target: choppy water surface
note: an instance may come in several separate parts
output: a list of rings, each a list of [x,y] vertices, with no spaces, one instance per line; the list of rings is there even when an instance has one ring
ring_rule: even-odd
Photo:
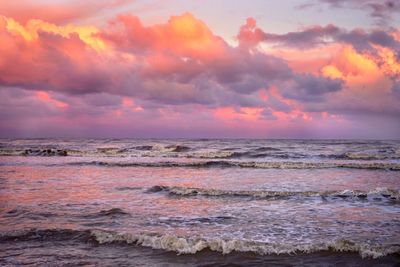
[[[305,265],[394,266],[400,262],[400,141],[296,140],[40,140],[0,140],[0,245],[3,251],[0,255],[0,266],[27,265],[89,265],[110,266],[121,265],[132,266],[155,265],[187,266],[250,265]]]

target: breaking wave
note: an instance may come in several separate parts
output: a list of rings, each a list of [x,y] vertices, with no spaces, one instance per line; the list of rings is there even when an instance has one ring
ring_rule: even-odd
[[[104,144],[97,147],[85,146],[77,146],[69,147],[56,144],[29,146],[0,147],[0,156],[62,156],[85,157],[91,157],[95,156],[102,157],[132,157],[136,158],[145,157],[160,157],[183,158],[214,159],[223,159],[246,158],[250,159],[261,158],[284,159],[334,159],[348,161],[396,160],[400,159],[400,151],[394,147],[379,147],[372,150],[355,150],[337,153],[336,151],[322,149],[327,154],[320,154],[321,149],[315,148],[310,150],[302,149],[300,154],[298,150],[288,147],[279,148],[266,146],[259,146],[243,148],[230,146],[226,147],[213,148],[204,150],[205,146],[200,147],[196,146],[191,147],[180,144],[145,144],[133,146],[130,143],[123,146],[104,146]]]
[[[369,163],[349,162],[341,163],[343,162],[253,162],[231,161],[207,161],[185,162],[163,161],[165,162],[117,162],[95,161],[91,161],[89,162],[72,162],[67,164],[72,165],[92,165],[110,167],[178,167],[201,168],[211,168],[215,167],[224,168],[232,168],[230,167],[245,168],[270,169],[315,169],[338,168],[362,169],[379,170],[383,170],[400,171],[400,163],[389,163],[373,162]]]
[[[176,252],[179,254],[194,254],[203,250],[207,249],[225,254],[233,252],[249,252],[261,255],[272,255],[302,253],[306,254],[311,253],[327,251],[338,252],[350,252],[359,253],[362,258],[378,258],[393,254],[400,254],[400,244],[380,244],[369,242],[360,243],[355,241],[344,239],[337,239],[330,241],[325,241],[293,244],[286,242],[265,242],[242,239],[215,238],[209,239],[198,236],[185,237],[168,234],[152,233],[140,233],[136,234],[126,233],[121,233],[97,229],[87,230],[55,229],[47,229],[43,230],[31,229],[31,230],[0,233],[0,242],[43,240],[72,240],[86,242],[91,241],[100,244],[110,244],[117,243],[137,245],[150,248]]]
[[[181,157],[190,158],[214,159],[220,159],[243,158],[273,158],[286,159],[290,158],[294,159],[305,158],[308,156],[303,154],[298,153],[279,151],[279,149],[275,150],[271,148],[261,148],[257,149],[243,152],[233,151],[220,151],[198,152],[190,153],[182,155]]]
[[[51,156],[66,156],[68,155],[68,151],[64,149],[46,148],[34,149],[28,148],[30,149],[1,149],[0,152],[0,156]]]
[[[369,198],[385,198],[390,200],[399,201],[400,199],[400,190],[382,188],[378,188],[369,191],[353,190],[329,191],[324,191],[320,192],[316,191],[252,191],[244,191],[215,189],[195,188],[175,186],[165,186],[155,185],[146,191],[150,193],[161,192],[166,192],[173,195],[182,196],[197,196],[195,195],[222,197],[243,197],[266,198],[276,198],[299,197],[327,197],[350,198],[366,199]]]
[[[187,146],[181,145],[166,145],[156,144],[158,145],[147,146],[149,145],[134,147],[135,150],[153,151],[160,152],[186,152],[190,150],[191,150],[191,148]]]
[[[22,147],[12,148],[0,148],[0,156],[119,156],[123,155],[136,156],[156,156],[160,153],[165,153],[172,152],[174,153],[191,151],[191,147],[180,145],[143,145],[139,146],[125,148],[117,147],[98,147],[94,149],[90,149],[84,150],[77,149],[59,148],[50,146],[21,148]],[[138,154],[138,152],[141,152],[145,154]],[[150,151],[154,154],[149,154]]]
[[[211,151],[209,152],[199,152],[185,155],[185,157],[190,158],[198,158],[209,159],[216,158],[214,159],[223,158],[239,158],[248,155],[249,153],[244,152],[224,151]]]
[[[393,153],[384,154],[380,153],[365,153],[357,152],[359,153],[351,152],[347,152],[342,154],[324,155],[320,155],[321,158],[330,158],[334,159],[351,160],[378,160],[399,159],[400,155]]]

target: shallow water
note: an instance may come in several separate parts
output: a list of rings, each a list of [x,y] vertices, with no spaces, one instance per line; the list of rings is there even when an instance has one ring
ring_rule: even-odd
[[[0,140],[0,244],[4,251],[0,256],[0,265],[11,266],[20,264],[49,265],[55,261],[60,265],[164,265],[228,265],[233,262],[239,265],[304,265],[393,266],[400,263],[400,141],[296,140],[41,140]]]

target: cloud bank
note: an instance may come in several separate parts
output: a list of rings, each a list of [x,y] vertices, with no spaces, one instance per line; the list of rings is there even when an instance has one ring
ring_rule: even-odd
[[[99,0],[98,5],[79,11],[70,10],[71,15],[25,19],[27,15],[8,8],[0,18],[0,111],[2,118],[0,128],[3,136],[46,136],[187,137],[282,137],[299,138],[369,137],[397,138],[400,132],[400,96],[399,92],[400,58],[400,33],[395,29],[342,29],[334,25],[315,25],[284,34],[269,33],[258,27],[255,18],[249,18],[238,30],[237,43],[233,45],[214,33],[205,22],[188,13],[172,16],[165,23],[145,25],[138,16],[126,14],[116,16],[103,27],[61,23],[85,15],[79,12],[97,12],[107,5]],[[332,5],[342,6],[345,1],[325,1]],[[376,131],[377,123],[385,132]],[[115,0],[114,5],[122,4]]]

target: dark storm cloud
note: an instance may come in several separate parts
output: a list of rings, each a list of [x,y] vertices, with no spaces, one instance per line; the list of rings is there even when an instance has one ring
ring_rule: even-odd
[[[301,102],[317,102],[322,101],[324,97],[330,93],[336,92],[342,89],[343,85],[343,81],[339,79],[333,79],[322,77],[317,77],[313,75],[297,75],[292,83],[286,86],[282,86],[281,91],[284,97],[295,99]]]

